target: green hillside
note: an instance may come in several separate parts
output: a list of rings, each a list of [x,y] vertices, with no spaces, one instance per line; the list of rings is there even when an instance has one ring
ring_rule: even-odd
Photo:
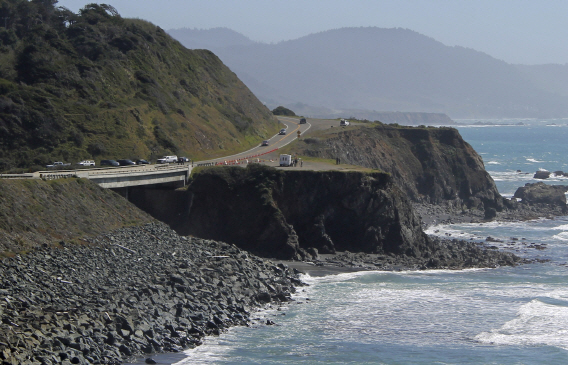
[[[17,168],[41,168],[47,163],[58,160],[74,163],[82,159],[127,158],[154,158],[167,154],[186,155],[191,158],[221,155],[248,147],[261,141],[280,129],[270,112],[214,54],[206,50],[188,50],[158,27],[140,19],[123,19],[112,6],[91,4],[75,14],[64,8],[57,7],[56,0],[2,0],[0,4],[0,77],[0,171],[13,170]]]

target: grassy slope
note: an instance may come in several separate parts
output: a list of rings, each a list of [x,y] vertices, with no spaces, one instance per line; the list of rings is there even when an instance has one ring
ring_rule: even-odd
[[[28,250],[40,244],[58,244],[62,241],[76,243],[80,237],[97,235],[121,227],[142,224],[153,220],[150,216],[137,208],[122,197],[108,189],[103,189],[88,180],[82,179],[63,179],[50,181],[32,180],[10,180],[0,179],[0,257]]]
[[[23,0],[14,0],[0,5],[0,16],[8,18],[7,28],[0,29],[0,170],[35,167],[57,160],[75,162],[87,158],[154,158],[166,154],[186,155],[192,158],[220,155],[252,146],[277,131],[279,127],[270,112],[214,54],[205,50],[188,50],[165,33],[162,29],[142,20],[123,19],[109,6],[90,5],[77,14],[51,6]]]

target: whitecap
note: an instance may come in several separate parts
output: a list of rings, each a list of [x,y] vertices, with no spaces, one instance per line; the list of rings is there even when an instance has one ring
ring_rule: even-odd
[[[496,161],[490,161],[488,162],[487,163],[487,164],[492,165],[501,165],[501,163]]]
[[[536,159],[532,158],[526,158],[527,161],[535,163],[543,163],[546,161],[540,161]],[[540,168],[539,170],[543,171],[547,171],[543,169],[541,170]]]
[[[553,239],[564,241],[568,241],[568,232],[563,232],[552,236]]]
[[[538,299],[533,299],[532,301],[520,307],[514,319],[505,323],[501,328],[481,333],[475,336],[475,340],[484,344],[523,346],[553,346],[568,350],[568,304],[563,302],[554,304],[544,302]]]

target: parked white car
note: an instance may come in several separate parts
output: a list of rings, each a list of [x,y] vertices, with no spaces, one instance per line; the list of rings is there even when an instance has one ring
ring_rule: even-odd
[[[170,163],[174,163],[178,161],[178,157],[175,155],[171,155],[173,156],[165,156],[157,160],[157,163],[162,164]]]
[[[340,126],[349,126],[350,122],[345,119],[341,119],[340,124]]]
[[[71,165],[70,163],[66,163],[59,161],[57,161],[52,164],[48,165],[45,166],[48,168],[59,168],[66,167]]]
[[[77,163],[77,165],[86,166],[84,167],[91,166],[95,166],[96,164],[94,160],[84,160],[82,161]]]

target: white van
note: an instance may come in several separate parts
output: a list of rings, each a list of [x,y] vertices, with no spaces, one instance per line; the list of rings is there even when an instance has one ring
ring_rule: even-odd
[[[348,126],[350,124],[349,121],[345,120],[346,119],[341,119],[340,124],[340,126]]]
[[[288,154],[281,154],[280,157],[280,166],[291,166],[292,164],[292,156]]]

